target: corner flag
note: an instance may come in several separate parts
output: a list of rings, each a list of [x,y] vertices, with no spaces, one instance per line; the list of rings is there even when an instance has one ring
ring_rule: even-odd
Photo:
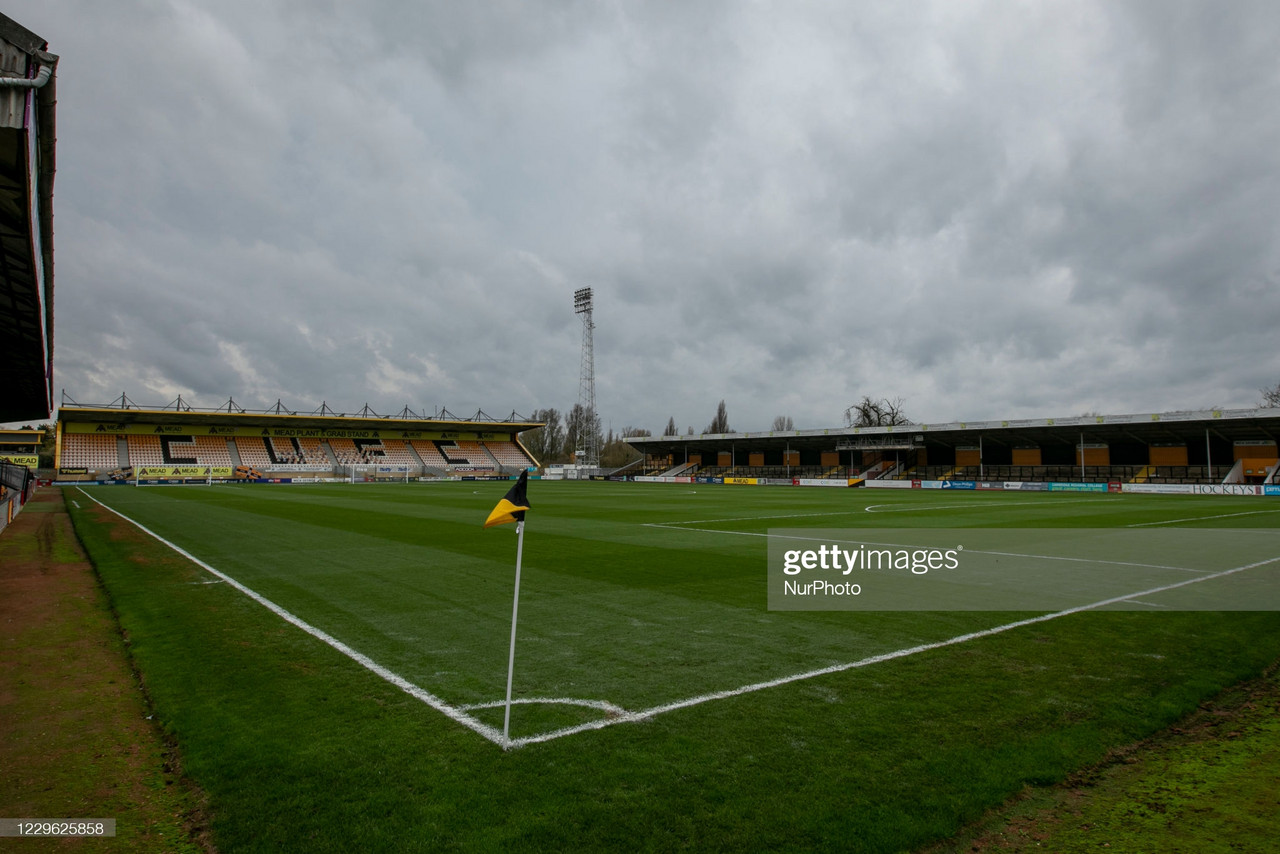
[[[517,526],[517,547],[512,619],[503,731],[503,749],[511,748],[512,744],[509,736],[515,649],[523,542],[525,510],[530,509],[526,494],[528,471],[523,470],[517,481],[495,507],[484,524],[484,528],[515,522]]]
[[[516,483],[497,504],[484,523],[485,529],[492,526],[524,521],[524,512],[530,508],[526,495],[527,479],[527,470],[521,472],[519,479]]]

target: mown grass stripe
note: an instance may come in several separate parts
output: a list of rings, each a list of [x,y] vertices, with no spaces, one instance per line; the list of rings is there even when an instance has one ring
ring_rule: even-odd
[[[400,689],[492,742],[505,747],[509,745],[502,733],[495,728],[487,725],[381,665],[320,629],[293,614],[124,514],[80,489],[81,493],[107,510],[123,519],[175,552],[233,587],[246,596],[274,613],[286,621],[321,641]]]

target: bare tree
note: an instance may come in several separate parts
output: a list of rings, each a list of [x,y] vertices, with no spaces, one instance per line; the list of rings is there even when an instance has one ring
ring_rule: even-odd
[[[663,433],[664,436],[673,436],[678,435],[678,429],[674,420],[674,416],[670,417],[667,425]]]
[[[725,402],[723,399],[719,402],[716,414],[713,419],[704,432],[710,434],[725,434],[733,432],[729,426]]]
[[[574,405],[566,419],[566,431],[564,449],[565,453],[571,457],[578,446],[580,433],[589,435],[588,431],[594,430],[596,439],[596,446],[601,448],[604,444],[600,421],[598,414],[590,413],[581,403]]]
[[[533,411],[531,420],[544,422],[544,426],[522,433],[520,437],[523,444],[541,464],[558,461],[564,449],[565,439],[565,432],[560,411],[552,408]]]
[[[844,413],[845,422],[848,426],[859,427],[872,427],[905,425],[913,423],[903,412],[903,398],[873,400],[868,396],[864,396],[861,401],[849,407]]]
[[[643,457],[642,453],[625,442],[627,438],[650,436],[650,431],[642,428],[627,427],[617,434],[610,431],[607,441],[601,453],[601,466],[608,468],[616,468],[638,460]]]
[[[783,416],[779,415],[774,418],[771,430],[775,431],[794,431],[794,424],[792,418],[788,416]]]
[[[1260,408],[1273,408],[1280,407],[1280,382],[1278,382],[1275,387],[1268,389],[1261,389],[1263,397],[1260,403]]]

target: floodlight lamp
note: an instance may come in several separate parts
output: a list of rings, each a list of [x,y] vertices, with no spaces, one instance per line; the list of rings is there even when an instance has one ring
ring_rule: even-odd
[[[575,313],[584,313],[591,310],[592,306],[592,288],[583,288],[575,291],[574,300]]]

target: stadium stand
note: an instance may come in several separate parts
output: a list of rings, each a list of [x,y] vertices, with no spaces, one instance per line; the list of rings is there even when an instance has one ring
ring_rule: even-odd
[[[195,441],[197,454],[196,458],[199,465],[227,467],[233,465],[226,439],[222,437],[208,436],[196,436]]]
[[[688,475],[698,468],[698,464],[694,463],[682,463],[664,471],[661,467],[656,468],[657,472],[660,476],[669,476]]]
[[[417,416],[389,419],[365,413],[356,416],[323,412],[301,417],[279,405],[268,411],[249,412],[231,402],[216,411],[197,411],[180,399],[163,408],[141,409],[125,395],[107,405],[84,406],[64,395],[58,419],[55,464],[59,478],[108,480],[137,479],[139,474],[149,483],[189,479],[199,475],[209,478],[230,478],[238,468],[266,474],[268,480],[313,482],[333,478],[352,479],[460,477],[494,471],[500,467],[524,468],[533,462],[514,439],[518,433],[541,425],[520,419],[442,422]],[[142,469],[206,467],[220,471],[193,472],[185,469],[159,473]]]
[[[462,460],[460,464],[469,465],[476,469],[496,469],[496,463],[479,442],[459,440],[453,443],[454,448],[442,447],[442,451],[446,451],[449,458],[456,461],[461,456]]]
[[[273,462],[283,465],[294,464],[304,464],[305,460],[296,438],[268,438],[265,442],[269,455],[273,455]]]
[[[265,441],[260,437],[235,437],[234,441],[238,455],[242,464],[246,466],[257,467],[271,466],[272,460],[266,449]]]
[[[367,464],[368,460],[363,456],[353,440],[345,438],[332,438],[327,440],[334,457],[340,465],[358,465]]]
[[[508,468],[524,468],[532,465],[532,461],[527,457],[518,445],[513,442],[499,442],[488,441],[479,443],[501,467]]]
[[[128,436],[128,459],[130,465],[148,467],[165,465],[163,450],[161,446],[160,437],[152,435]]]
[[[408,448],[404,440],[396,439],[385,439],[381,441],[382,461],[391,466],[416,468],[421,465]]]
[[[114,435],[96,434],[68,434],[64,439],[62,450],[62,464],[68,467],[95,470],[112,470],[120,466],[117,437]]]
[[[1150,483],[1199,483],[1206,482],[1209,478],[1207,467],[1203,466],[1157,466],[1148,478]]]
[[[1209,470],[1204,466],[1152,466],[1130,465],[1093,466],[1063,465],[1019,466],[1002,465],[961,466],[942,465],[919,467],[907,475],[900,475],[898,479],[1011,481],[1034,482],[1075,482],[1198,483],[1210,482]]]
[[[323,446],[321,440],[312,438],[299,438],[297,441],[304,458],[308,463],[315,464],[328,464],[332,462],[331,458]]]
[[[477,470],[494,470],[498,465],[481,443],[475,441],[419,440],[410,440],[409,444],[426,466],[441,469],[461,466]],[[516,465],[529,465],[527,461]]]
[[[225,438],[212,436],[175,436],[127,435],[128,465],[140,466],[191,465],[230,467],[233,463]],[[112,468],[120,464],[112,462]]]
[[[441,454],[434,441],[426,440],[411,440],[407,443],[422,460],[425,465],[443,470],[451,464]]]

